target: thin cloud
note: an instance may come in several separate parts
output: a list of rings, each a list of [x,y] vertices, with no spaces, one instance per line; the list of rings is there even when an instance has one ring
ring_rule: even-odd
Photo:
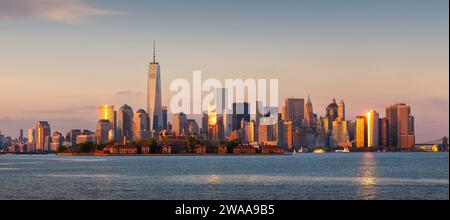
[[[116,95],[129,95],[133,93],[131,90],[127,90],[125,91],[120,91],[116,92]]]
[[[32,19],[35,18],[43,19],[58,22],[80,22],[89,17],[98,16],[107,16],[109,15],[122,14],[119,12],[95,6],[89,3],[85,0],[8,0],[2,0],[0,3],[0,20]]]
[[[124,91],[120,91],[116,92],[116,95],[122,96],[129,95],[133,95],[140,96],[144,94],[141,92],[134,92],[130,90],[126,90]]]

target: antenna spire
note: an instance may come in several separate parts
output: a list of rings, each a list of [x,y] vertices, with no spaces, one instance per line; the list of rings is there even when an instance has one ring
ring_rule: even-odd
[[[153,63],[156,63],[156,52],[155,39],[153,42]]]

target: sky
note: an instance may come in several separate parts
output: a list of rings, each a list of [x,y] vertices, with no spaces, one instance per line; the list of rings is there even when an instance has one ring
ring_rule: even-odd
[[[410,104],[415,118],[417,142],[433,140],[449,134],[449,2],[445,0],[294,0],[275,1],[257,0],[230,0],[226,1],[202,0],[167,0],[163,1],[143,0],[128,1],[110,0],[0,0],[0,132],[16,137],[20,128],[26,130],[35,126],[36,120],[48,120],[53,129],[64,132],[72,128],[94,129],[98,117],[97,106],[105,103],[114,104],[117,109],[126,102],[136,110],[146,106],[147,66],[152,54],[153,39],[157,41],[157,59],[161,65],[163,104],[168,105],[173,94],[168,89],[172,80],[179,78],[191,79],[193,70],[201,70],[204,78],[244,78],[279,78],[279,102],[286,97],[305,98],[310,93],[316,114],[324,115],[327,104],[334,98],[345,100],[347,117],[351,119],[372,109],[384,116],[387,103],[402,102]]]

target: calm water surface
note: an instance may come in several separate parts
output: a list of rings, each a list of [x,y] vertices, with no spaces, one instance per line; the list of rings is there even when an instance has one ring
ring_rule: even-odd
[[[134,157],[62,157],[51,155],[0,155],[0,199],[303,199],[449,199],[449,153],[350,153],[348,154],[298,154],[289,156],[204,156]]]

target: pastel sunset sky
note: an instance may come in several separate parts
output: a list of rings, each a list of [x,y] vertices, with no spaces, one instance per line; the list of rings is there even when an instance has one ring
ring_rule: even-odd
[[[377,110],[384,118],[386,105],[397,101],[409,104],[416,119],[416,132],[417,142],[432,140],[449,134],[449,0],[289,0],[277,1],[255,0],[163,0],[159,1],[147,0],[0,0],[0,132],[16,137],[20,128],[26,130],[35,126],[36,120],[48,120],[54,130],[65,132],[71,128],[94,129],[97,121],[97,106],[106,103],[115,105],[117,109],[126,102],[135,110],[146,107],[147,66],[152,54],[152,41],[157,40],[157,58],[161,66],[163,103],[168,106],[172,94],[168,89],[172,80],[179,78],[191,79],[193,70],[201,70],[204,78],[278,78],[280,102],[286,97],[305,97],[310,93],[316,114],[324,115],[326,106],[333,98],[345,100],[348,120],[373,109]]]

